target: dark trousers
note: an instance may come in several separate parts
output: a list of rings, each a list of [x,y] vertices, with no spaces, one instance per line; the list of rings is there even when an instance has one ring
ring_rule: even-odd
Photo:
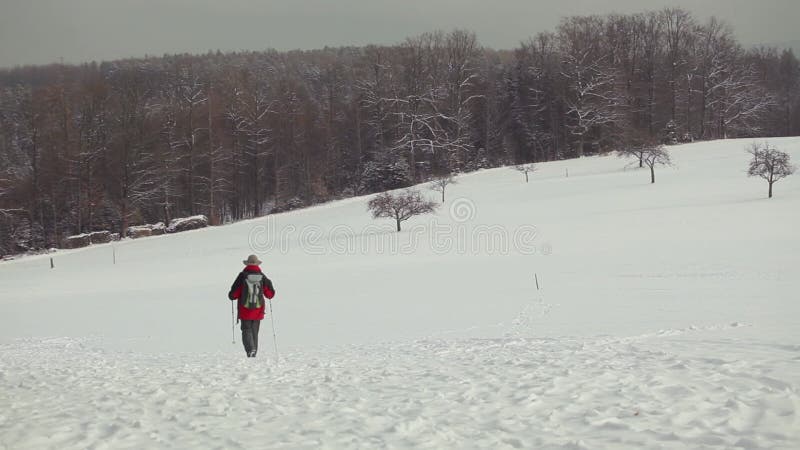
[[[260,320],[241,320],[242,341],[248,357],[255,357],[258,349],[258,336],[260,325]]]

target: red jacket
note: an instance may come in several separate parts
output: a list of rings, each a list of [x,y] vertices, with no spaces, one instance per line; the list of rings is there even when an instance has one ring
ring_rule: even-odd
[[[244,270],[239,274],[231,287],[228,296],[230,300],[239,300],[241,296],[243,287],[244,279],[247,275],[254,273],[259,273],[263,275],[265,280],[263,284],[264,295],[268,299],[272,299],[275,294],[275,289],[270,279],[265,276],[258,265],[247,265]],[[265,311],[265,305],[257,309],[249,309],[244,307],[243,302],[240,301],[238,305],[238,315],[240,320],[263,320]]]

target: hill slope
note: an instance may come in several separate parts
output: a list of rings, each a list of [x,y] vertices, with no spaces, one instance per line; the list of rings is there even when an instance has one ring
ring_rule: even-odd
[[[391,224],[370,220],[363,197],[222,227],[116,244],[116,265],[109,245],[55,254],[55,271],[44,256],[0,264],[0,404],[13,406],[0,413],[0,447],[251,447],[466,447],[698,447],[794,448],[800,444],[797,387],[800,382],[798,314],[800,193],[800,175],[776,183],[775,198],[766,200],[766,183],[745,177],[747,140],[728,140],[671,147],[675,167],[657,170],[657,184],[649,185],[649,174],[612,156],[541,164],[529,183],[510,169],[494,169],[463,176],[447,192],[448,200],[436,215],[412,219],[398,235]],[[265,262],[262,267],[276,283],[275,318],[281,361],[275,362],[269,321],[262,326],[260,359],[245,360],[239,345],[231,345],[230,305],[225,296],[243,258],[255,250]],[[769,140],[800,162],[800,137]]]

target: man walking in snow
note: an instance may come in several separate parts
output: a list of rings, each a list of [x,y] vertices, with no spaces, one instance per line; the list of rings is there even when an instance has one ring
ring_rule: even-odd
[[[249,255],[247,259],[243,261],[245,268],[237,277],[232,285],[228,295],[230,301],[238,300],[238,318],[241,322],[242,340],[247,357],[255,357],[258,349],[258,335],[261,321],[264,317],[266,301],[273,298],[275,294],[275,290],[271,280],[264,275],[259,266],[263,262],[255,255]]]

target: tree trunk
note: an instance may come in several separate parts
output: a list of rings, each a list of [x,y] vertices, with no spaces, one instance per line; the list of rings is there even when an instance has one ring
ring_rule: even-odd
[[[128,212],[127,201],[123,197],[121,208],[121,214],[120,229],[119,228],[120,235],[120,239],[125,237],[126,230],[128,226]]]
[[[691,95],[692,91],[691,86],[692,88],[692,76],[687,75],[686,103],[686,132],[688,137],[691,137],[691,103],[692,97]]]
[[[769,185],[768,198],[772,198],[773,189],[773,182],[769,182]]]
[[[410,149],[410,164],[411,178],[412,184],[415,184],[417,179],[416,167],[415,150],[414,140],[413,133],[413,121],[411,127],[411,133],[412,139]]]
[[[129,168],[130,158],[130,142],[126,133],[123,144],[122,172],[123,172],[121,183],[121,196],[120,200],[121,206],[120,237],[124,239],[128,223],[128,205],[130,178]]]
[[[355,108],[356,144],[357,157],[356,155],[356,172],[357,176],[353,177],[354,184],[353,187],[353,195],[358,195],[361,176],[361,164],[363,151],[362,148],[362,133],[361,128],[360,107],[360,103],[356,101]]]
[[[194,168],[195,134],[193,120],[193,105],[190,104],[188,112],[188,125],[190,134],[189,137],[189,146],[187,162],[187,185],[188,191],[189,211],[190,215],[195,215],[194,181]]]
[[[651,184],[655,183],[655,179],[654,166],[652,166],[650,167],[651,177]]]
[[[280,179],[279,156],[279,147],[276,147],[273,151],[274,184],[273,201],[273,208],[277,208],[280,197]]]
[[[648,125],[648,132],[650,137],[653,137],[655,135],[654,124],[654,114],[655,92],[655,76],[651,73],[649,74],[648,97],[647,115]]]
[[[51,211],[53,219],[53,235],[50,240],[48,244],[53,243],[57,247],[61,241],[59,228],[58,223],[59,223],[58,216],[58,212],[56,207],[56,203],[54,200],[51,204]],[[51,192],[51,198],[55,199],[56,198],[55,194]]]
[[[701,96],[700,124],[699,130],[699,138],[704,139],[706,134],[705,127],[706,112],[707,102],[707,83],[705,75],[703,78],[703,84]]]
[[[400,232],[401,230],[401,221],[400,219],[396,219],[396,224],[397,232]]]
[[[86,195],[88,211],[88,220],[87,231],[90,232],[95,231],[93,227],[94,215],[94,199],[92,194],[93,178],[93,169],[91,164],[91,160],[87,160],[87,180]]]
[[[219,225],[219,221],[217,211],[215,207],[215,179],[216,175],[215,170],[215,156],[216,158],[213,139],[213,131],[212,90],[212,83],[209,83],[207,102],[208,108],[208,113],[207,117],[208,125],[208,141],[209,163],[209,212],[208,217],[211,225],[214,226]]]
[[[171,221],[170,195],[165,184],[163,191],[164,199],[164,216],[165,222],[164,220],[165,225],[169,225],[170,219]]]

